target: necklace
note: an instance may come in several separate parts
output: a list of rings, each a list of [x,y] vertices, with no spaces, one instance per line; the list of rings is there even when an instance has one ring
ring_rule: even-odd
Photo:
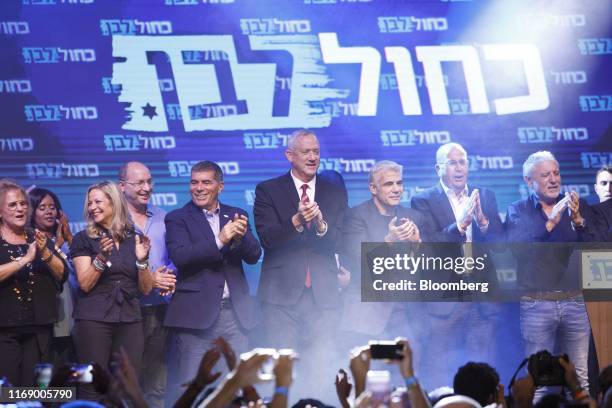
[[[23,303],[32,301],[32,297],[34,281],[33,263],[28,261],[14,276],[14,286],[12,290],[15,294],[19,302]],[[27,244],[11,244],[6,241],[0,233],[1,245],[8,254],[11,261],[18,261],[26,255],[28,246],[27,243],[28,238],[26,233],[24,232],[23,236]]]

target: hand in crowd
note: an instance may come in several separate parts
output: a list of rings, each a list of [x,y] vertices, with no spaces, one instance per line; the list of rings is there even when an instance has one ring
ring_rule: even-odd
[[[72,375],[72,368],[70,364],[65,364],[58,367],[53,371],[53,374],[48,386],[51,387],[67,387],[70,379]]]
[[[155,288],[161,289],[160,294],[163,296],[173,293],[175,291],[176,281],[176,277],[170,268],[164,265],[156,269],[152,274],[153,278],[153,283]]]
[[[514,403],[515,407],[520,408],[531,408],[533,405],[533,399],[535,395],[535,386],[533,378],[530,374],[526,375],[528,376],[517,379],[512,387],[511,391],[514,398]]]
[[[567,361],[563,358],[559,358],[559,364],[563,367],[564,371],[564,379],[574,398],[577,402],[584,403],[588,404],[590,408],[597,408],[597,401],[590,397],[588,393],[584,392],[580,384],[576,370],[575,366],[571,361]]]
[[[404,218],[400,219],[400,223],[401,224],[397,225],[397,217],[393,217],[388,226],[388,232],[385,238],[385,242],[396,242],[400,241],[415,242],[420,242],[420,232],[418,228],[414,222],[408,218]]]
[[[132,403],[133,406],[137,408],[145,408],[148,406],[140,389],[138,377],[134,368],[130,361],[126,351],[121,346],[119,353],[116,353],[115,358],[117,362],[117,367],[114,373],[114,380],[118,383],[119,388]]]
[[[211,349],[206,352],[202,358],[196,376],[193,380],[194,385],[200,390],[204,389],[208,385],[214,383],[218,379],[222,372],[217,372],[213,373],[212,371],[219,359],[221,354],[219,350],[215,349]]]
[[[363,347],[356,348],[351,351],[350,368],[355,384],[355,395],[361,395],[365,389],[366,377],[370,367],[371,353],[368,345]]]
[[[148,259],[149,252],[151,247],[151,243],[149,238],[145,235],[141,235],[137,234],[135,237],[135,254],[138,261],[142,262]]]
[[[223,338],[219,337],[220,338],[215,339],[213,343],[222,354],[226,362],[227,367],[230,372],[234,370],[236,366],[237,357],[234,351],[229,343]],[[253,386],[249,385],[249,386],[243,388],[242,390],[243,398],[250,402],[258,401],[260,397],[257,391]]]
[[[344,369],[340,369],[336,376],[335,383],[336,393],[341,404],[342,408],[349,408],[350,406],[348,399],[350,395],[352,388],[352,384],[349,382],[348,375]]]
[[[275,376],[276,386],[279,387],[290,387],[292,380],[293,363],[295,359],[295,355],[292,350],[288,349],[283,349],[279,351],[278,357],[273,371]]]
[[[71,231],[69,226],[69,222],[67,217],[63,211],[58,211],[58,225],[56,233],[56,238],[55,242],[58,247],[61,247],[66,241],[69,245],[72,243],[73,235]]]
[[[403,338],[397,338],[396,341],[397,343],[402,345],[402,349],[399,353],[403,358],[399,360],[396,360],[399,366],[400,372],[403,378],[414,377],[413,359],[413,355],[412,350],[409,343],[407,339]]]
[[[367,391],[363,391],[365,392],[360,393],[358,397],[355,399],[354,406],[356,408],[369,408],[373,407],[372,400],[372,396],[371,392]]]
[[[94,363],[92,373],[92,384],[94,388],[97,392],[101,394],[105,394],[109,393],[110,388],[111,384],[111,375],[107,370],[97,363]]]
[[[235,369],[227,376],[225,381],[216,388],[206,399],[202,405],[208,408],[226,407],[234,398],[236,392],[240,389],[257,383],[261,380],[258,375],[261,368],[266,361],[273,356],[269,353],[260,349],[255,349],[247,353],[242,354],[239,362]]]

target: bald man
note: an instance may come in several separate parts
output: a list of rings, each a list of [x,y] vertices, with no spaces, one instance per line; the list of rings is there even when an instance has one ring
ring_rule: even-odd
[[[155,288],[149,295],[142,296],[140,300],[143,319],[144,341],[145,339],[141,382],[144,395],[150,407],[163,407],[166,384],[166,368],[164,352],[167,334],[167,329],[163,325],[164,318],[170,297],[167,293],[172,291],[176,283],[175,269],[170,260],[166,248],[165,240],[166,230],[164,221],[166,213],[161,209],[149,203],[153,192],[153,178],[147,166],[139,162],[128,162],[119,169],[119,186],[126,199],[131,220],[134,224],[136,231],[149,237],[151,241],[151,249],[149,255],[149,263],[154,274]]]

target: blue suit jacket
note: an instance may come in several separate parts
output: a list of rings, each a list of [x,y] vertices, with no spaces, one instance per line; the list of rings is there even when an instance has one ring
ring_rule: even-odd
[[[240,324],[246,329],[252,329],[257,323],[256,317],[255,302],[249,293],[249,289],[243,270],[242,261],[255,265],[261,254],[261,247],[249,228],[239,245],[226,245],[220,251],[217,247],[213,232],[202,210],[191,201],[183,207],[167,214],[165,219],[166,227],[166,245],[171,259],[178,269],[178,280],[175,293],[166,313],[165,326],[173,327],[205,330],[214,323],[219,313],[225,282],[227,282],[230,293],[230,298]],[[220,204],[220,229],[236,214],[248,215],[242,209]]]

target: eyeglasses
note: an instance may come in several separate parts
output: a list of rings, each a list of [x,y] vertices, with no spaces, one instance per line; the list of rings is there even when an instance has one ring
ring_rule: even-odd
[[[19,201],[15,202],[12,202],[8,203],[7,207],[8,211],[12,212],[16,212],[17,211],[19,207],[21,207],[27,210],[29,206],[27,202],[23,201]]]
[[[136,182],[129,182],[125,180],[121,180],[121,182],[134,186],[137,189],[143,189],[147,184],[150,188],[154,187],[154,181],[150,179],[148,180],[143,180]]]
[[[453,167],[457,167],[462,166],[460,167],[465,167],[468,165],[467,161],[462,159],[463,160],[449,160],[444,163],[447,165]]]

